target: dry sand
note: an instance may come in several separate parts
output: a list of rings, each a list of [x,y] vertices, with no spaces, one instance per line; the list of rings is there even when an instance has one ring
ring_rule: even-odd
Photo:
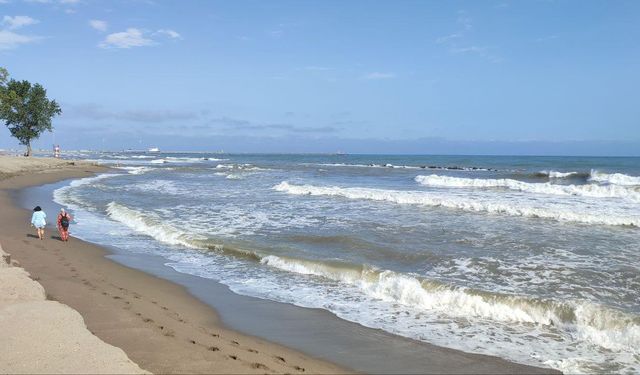
[[[17,266],[0,247],[0,255],[4,258],[0,262],[0,332],[2,336],[0,340],[0,373],[116,373],[120,374],[137,373],[146,373],[130,360],[122,350],[106,343],[89,332],[81,315],[76,311],[58,302],[46,300],[44,288],[23,269]]]
[[[0,173],[10,177],[0,181],[0,243],[45,289],[49,299],[66,304],[81,314],[69,319],[81,322],[83,317],[88,329],[100,339],[121,349],[143,369],[155,373],[344,373],[348,370],[287,348],[224,328],[220,323],[214,310],[186,292],[184,288],[169,282],[120,265],[104,257],[107,252],[100,247],[72,238],[66,243],[55,239],[52,225],[48,226],[45,241],[36,239],[29,226],[30,212],[15,206],[9,195],[8,190],[58,181],[63,179],[88,176],[105,168],[85,163],[68,164],[68,162],[50,159],[0,157]],[[50,372],[74,372],[74,367],[63,369],[46,367],[44,363],[32,360],[38,353],[31,353],[22,357],[5,338],[0,338],[0,348],[17,356],[15,361],[25,365],[29,362],[29,371]],[[20,312],[25,318],[16,327],[17,331],[26,329],[29,321],[39,320],[42,316],[34,313],[30,315]],[[29,330],[34,344],[46,335],[42,332]],[[43,345],[33,347],[45,352],[49,347],[43,340]],[[84,345],[84,338],[77,334],[77,343]],[[3,355],[0,360],[0,372],[4,372]],[[101,362],[100,353],[96,353],[96,365]],[[9,367],[6,372],[18,371],[18,367]],[[61,305],[51,301],[38,303]],[[55,168],[53,173],[44,173],[50,168]],[[98,367],[87,372],[101,372]],[[108,367],[107,372],[119,372]],[[58,314],[52,309],[51,314]]]

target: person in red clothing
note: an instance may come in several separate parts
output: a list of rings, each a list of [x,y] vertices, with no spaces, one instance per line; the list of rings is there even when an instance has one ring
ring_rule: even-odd
[[[66,212],[64,208],[61,208],[60,213],[57,218],[57,227],[62,241],[68,241],[69,235],[69,231],[68,233],[70,223],[72,219],[71,215]]]

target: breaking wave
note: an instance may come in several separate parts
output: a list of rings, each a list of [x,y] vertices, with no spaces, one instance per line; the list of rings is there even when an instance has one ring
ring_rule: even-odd
[[[610,184],[628,186],[640,186],[640,176],[630,176],[625,174],[619,173],[615,173],[611,174],[599,172],[596,170],[592,170],[590,174],[589,180],[594,182]]]
[[[562,302],[529,298],[521,296],[494,293],[453,286],[413,275],[378,269],[372,267],[294,259],[269,255],[259,260],[263,264],[290,272],[323,277],[332,280],[355,285],[367,295],[373,298],[404,305],[421,310],[438,311],[450,316],[485,319],[502,322],[525,323],[557,327],[572,335],[577,335],[580,339],[611,350],[630,351],[637,352],[640,345],[640,317],[587,302]]]
[[[256,260],[260,260],[260,255],[256,252],[227,246],[209,238],[180,230],[174,226],[151,213],[144,213],[114,202],[107,204],[106,212],[111,219],[121,223],[135,231],[151,237],[160,242],[168,244],[184,246],[193,249],[198,249],[208,251],[213,251],[243,258],[250,258]]]
[[[71,181],[69,185],[54,190],[53,197],[54,202],[69,207],[67,208],[77,209],[81,206],[90,206],[84,201],[70,193],[72,190],[81,186],[89,185],[101,180],[113,177],[119,176],[122,174],[112,173],[107,173],[94,176]]]
[[[549,183],[531,183],[510,179],[476,179],[434,175],[422,176],[424,175],[415,176],[415,181],[425,186],[436,187],[469,188],[505,188],[518,191],[540,194],[567,195],[582,196],[600,198],[625,198],[640,201],[640,191],[629,187],[614,185],[600,185],[596,184],[574,185],[561,185]]]
[[[586,178],[590,176],[590,173],[577,172],[573,171],[569,172],[561,172],[552,170],[548,171],[544,170],[535,174],[536,176],[547,177],[551,179],[559,179],[579,177]]]
[[[542,206],[530,206],[527,202],[500,201],[499,198],[493,199],[479,199],[472,197],[464,197],[456,195],[445,195],[421,191],[405,191],[365,188],[345,188],[333,186],[293,185],[285,181],[273,187],[274,190],[295,195],[336,196],[351,199],[363,199],[413,205],[436,207],[442,207],[472,212],[481,212],[514,216],[548,219],[589,224],[603,225],[640,226],[640,216],[631,212],[627,213],[604,214],[595,210],[583,212],[576,210],[574,206],[556,206],[552,205]]]
[[[115,167],[118,169],[124,170],[131,174],[137,175],[145,173],[154,169],[152,168],[140,166],[125,166],[123,167]]]
[[[368,297],[407,306],[414,309],[442,313],[446,316],[535,325],[552,326],[573,337],[610,350],[638,352],[640,345],[640,317],[587,302],[555,301],[489,292],[454,286],[414,275],[379,269],[366,265],[358,265],[336,261],[327,262],[286,257],[225,246],[205,237],[187,233],[167,224],[150,212],[146,214],[111,201],[107,207],[108,217],[124,224],[135,231],[150,236],[163,243],[216,252],[252,261],[287,272],[318,277],[355,286]]]
[[[222,159],[202,157],[198,158],[186,157],[166,157],[164,158],[151,160],[150,163],[155,164],[179,163],[200,163],[208,161],[222,161],[228,159]]]
[[[222,170],[227,170],[248,171],[267,171],[271,169],[258,167],[251,164],[218,164],[215,168],[215,169]]]

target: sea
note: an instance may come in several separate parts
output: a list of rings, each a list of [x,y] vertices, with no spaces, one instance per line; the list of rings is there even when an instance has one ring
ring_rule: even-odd
[[[135,254],[152,254],[166,259],[166,265],[178,271],[224,284],[234,293],[306,307],[327,310],[339,318],[401,336],[467,352],[493,355],[520,363],[552,368],[571,373],[640,373],[640,158],[497,156],[306,155],[118,152],[80,152],[69,155],[114,167],[108,173],[72,181],[54,192],[54,200],[74,213],[73,236]]]

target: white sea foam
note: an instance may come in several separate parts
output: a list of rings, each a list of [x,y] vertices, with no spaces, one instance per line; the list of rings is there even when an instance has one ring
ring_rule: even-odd
[[[619,173],[614,173],[612,174],[600,172],[596,170],[592,170],[590,174],[589,180],[594,182],[610,184],[628,186],[640,186],[640,176],[630,176],[625,174]]]
[[[351,199],[361,199],[390,202],[400,204],[450,208],[466,211],[536,218],[540,218],[589,224],[633,226],[640,227],[640,216],[634,208],[625,207],[608,212],[594,210],[590,207],[586,207],[582,210],[574,205],[564,203],[560,204],[542,203],[536,205],[523,198],[519,201],[509,200],[503,200],[499,197],[486,196],[481,199],[471,196],[465,196],[419,191],[405,191],[365,188],[347,188],[332,186],[294,185],[284,181],[273,187],[274,190],[296,195],[335,196]],[[602,210],[609,209],[605,206],[601,206]]]
[[[201,158],[185,157],[166,157],[158,159],[152,160],[151,159],[150,163],[155,164],[179,163],[201,163],[209,161],[222,161],[228,159],[209,158],[205,158],[199,157]]]
[[[159,241],[174,245],[180,245],[192,248],[195,247],[191,241],[193,239],[183,232],[157,218],[154,219],[152,213],[143,214],[138,211],[129,208],[114,202],[107,204],[106,210],[109,217],[114,220],[119,222],[136,231],[150,236]]]
[[[260,263],[283,270],[300,274],[320,276],[337,281],[355,285],[370,297],[393,303],[398,303],[421,310],[439,311],[449,316],[486,319],[501,322],[536,324],[546,326],[553,326],[592,344],[614,351],[629,351],[640,354],[640,317],[628,314],[588,302],[554,301],[547,301],[518,296],[473,291],[465,288],[456,287],[428,280],[412,275],[366,267],[356,268],[311,261],[269,255],[262,258]]]
[[[606,185],[604,186],[595,184],[573,185],[563,185],[553,184],[549,182],[545,183],[531,183],[510,179],[476,179],[434,175],[420,176],[415,177],[415,181],[425,186],[438,187],[465,188],[505,188],[525,192],[538,194],[569,195],[582,196],[600,198],[628,198],[636,201],[640,201],[640,191],[633,188],[614,185]]]
[[[544,301],[524,297],[472,291],[424,279],[414,275],[382,270],[367,266],[356,266],[334,262],[330,263],[269,255],[259,255],[251,251],[250,256],[257,256],[261,264],[298,274],[318,276],[356,286],[370,297],[419,309],[440,311],[450,316],[487,319],[502,322],[527,323],[545,325],[551,325],[575,332],[581,339],[611,350],[636,350],[640,345],[640,329],[638,317],[584,302],[576,303]],[[207,249],[205,238],[192,233],[187,233],[172,226],[150,212],[140,212],[111,201],[107,206],[108,216],[132,229],[165,243],[193,248]],[[234,251],[237,256],[246,256],[247,251]]]
[[[235,170],[240,171],[267,171],[271,169],[265,168],[257,167],[251,164],[219,164],[214,168],[217,169]]]
[[[73,194],[73,190],[81,186],[93,184],[101,180],[113,177],[120,176],[120,174],[110,173],[106,173],[95,176],[74,180],[68,185],[54,190],[53,195],[54,202],[72,209],[77,209],[81,206],[88,206],[87,202],[84,201]]]
[[[546,175],[550,178],[555,179],[559,179],[566,178],[572,176],[578,175],[580,173],[578,172],[561,172],[552,170],[548,171],[544,170],[539,173]]]
[[[150,171],[154,169],[153,168],[145,167],[139,166],[141,167],[127,166],[125,167],[117,167],[115,168],[125,170],[130,174],[139,175]]]

